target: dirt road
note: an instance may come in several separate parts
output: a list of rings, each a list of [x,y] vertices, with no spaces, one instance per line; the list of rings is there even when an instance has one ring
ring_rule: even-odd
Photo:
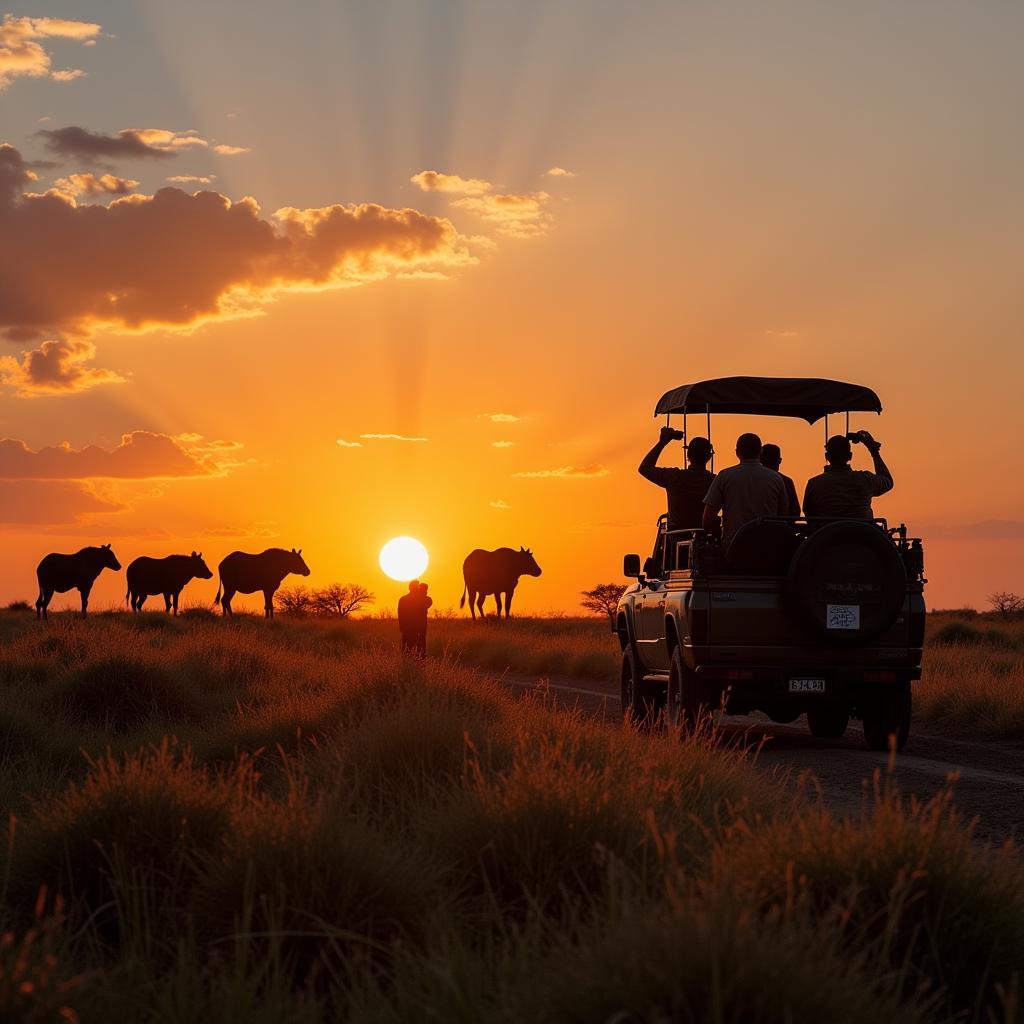
[[[1024,842],[1024,743],[981,739],[925,721],[914,720],[907,747],[896,758],[892,769],[902,794],[927,799],[946,786],[952,777],[956,804],[965,815],[977,818],[976,834],[980,841],[1000,843],[1010,837]],[[802,717],[789,726],[776,724],[760,714],[722,718],[720,726],[724,740],[757,746],[756,763],[760,770],[785,773],[793,784],[816,783],[829,806],[841,813],[855,813],[870,794],[875,770],[888,771],[890,756],[869,750],[864,743],[859,721],[852,721],[844,738],[829,741],[811,736]],[[577,707],[589,714],[615,722],[620,720],[620,703],[617,684],[594,680],[504,675],[501,681],[519,692],[546,686],[559,707]]]

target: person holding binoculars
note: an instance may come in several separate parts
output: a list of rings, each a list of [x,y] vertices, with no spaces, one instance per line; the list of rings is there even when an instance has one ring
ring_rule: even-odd
[[[894,485],[892,474],[880,456],[881,443],[875,440],[867,430],[861,430],[843,435],[836,435],[828,439],[825,448],[827,464],[823,473],[808,480],[803,501],[804,515],[808,518],[830,517],[841,518],[874,519],[871,500],[890,491]],[[871,455],[875,471],[853,470],[850,465],[853,453],[852,444],[863,444]]]
[[[638,469],[641,476],[666,490],[669,522],[668,529],[691,529],[701,527],[705,497],[714,479],[714,474],[707,469],[707,464],[713,453],[709,440],[703,437],[691,437],[686,447],[686,457],[689,464],[686,468],[664,468],[656,466],[660,455],[672,441],[685,439],[683,432],[664,425],[660,432],[659,440],[645,456]]]

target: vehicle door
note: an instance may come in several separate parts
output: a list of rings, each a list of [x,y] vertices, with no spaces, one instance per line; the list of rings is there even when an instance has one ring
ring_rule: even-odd
[[[643,645],[643,660],[646,667],[651,670],[665,670],[668,666],[665,639],[666,582],[662,580],[650,580],[648,589],[644,593],[642,610],[639,615],[640,622],[638,633]]]

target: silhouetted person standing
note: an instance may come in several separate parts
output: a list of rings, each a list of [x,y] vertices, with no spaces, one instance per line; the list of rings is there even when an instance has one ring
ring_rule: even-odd
[[[408,654],[418,658],[426,657],[426,635],[429,609],[432,605],[432,600],[428,595],[428,585],[413,579],[409,585],[409,592],[399,599],[397,611],[402,643],[403,654]]]
[[[685,469],[675,468],[663,468],[656,466],[659,456],[672,440],[682,439],[682,433],[667,426],[661,429],[659,440],[645,456],[638,469],[640,475],[666,490],[669,522],[669,529],[695,529],[701,526],[704,498],[714,479],[714,474],[706,469],[712,454],[711,443],[704,437],[693,437],[687,444],[686,453],[689,464]]]
[[[703,529],[713,534],[718,532],[718,511],[722,512],[722,543],[727,549],[738,530],[746,523],[761,518],[786,516],[788,504],[785,486],[780,475],[762,465],[760,459],[762,444],[757,434],[744,433],[737,439],[736,448],[739,464],[724,469],[716,476],[704,500]]]
[[[868,431],[862,430],[852,434],[834,436],[828,439],[825,449],[827,464],[823,473],[810,479],[807,484],[804,496],[804,514],[808,517],[826,517],[873,519],[872,498],[886,493],[894,487],[892,474],[880,456],[881,443],[875,440]],[[874,471],[852,470],[850,463],[852,456],[852,442],[864,444],[872,456]]]
[[[788,516],[795,517],[800,517],[800,503],[794,481],[786,475],[781,473],[780,468],[782,461],[781,449],[777,444],[767,443],[762,446],[760,460],[762,465],[776,472],[781,476],[786,488],[789,507]]]

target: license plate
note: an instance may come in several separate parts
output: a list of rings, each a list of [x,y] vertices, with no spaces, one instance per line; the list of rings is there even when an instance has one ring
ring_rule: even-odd
[[[817,678],[795,678],[789,680],[789,693],[824,693],[826,689],[826,683],[825,679]]]
[[[826,628],[832,630],[860,630],[860,606],[844,604],[827,604],[826,613]]]

